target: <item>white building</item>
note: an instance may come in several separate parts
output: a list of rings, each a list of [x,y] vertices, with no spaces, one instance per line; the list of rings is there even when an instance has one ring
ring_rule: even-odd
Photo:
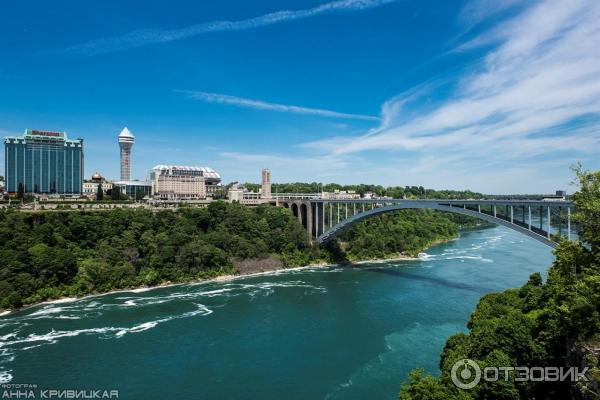
[[[336,190],[333,192],[322,192],[321,196],[323,199],[336,200],[343,200],[360,199],[360,194],[359,194],[354,191],[344,191]]]
[[[99,184],[102,185],[102,189],[105,195],[108,190],[112,190],[113,186],[112,182],[108,181],[104,178],[97,172],[92,176],[91,180],[84,180],[83,185],[83,195],[89,198],[95,198],[97,194]]]
[[[229,202],[235,202],[242,203],[244,199],[244,194],[247,190],[240,184],[234,184],[228,191],[228,195],[227,195]]]
[[[152,184],[152,193],[155,198],[163,200],[191,200],[204,199],[208,196],[212,195],[220,185],[220,177],[217,172],[207,167],[186,166],[158,165],[151,170],[150,177]]]

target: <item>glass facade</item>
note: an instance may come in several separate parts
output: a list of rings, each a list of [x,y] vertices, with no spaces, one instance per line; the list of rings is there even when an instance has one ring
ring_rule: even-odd
[[[150,197],[152,193],[152,187],[151,182],[143,181],[118,181],[113,183],[113,190],[119,189],[123,193],[127,195],[129,199],[136,200],[141,200],[142,198],[147,196]]]
[[[26,130],[23,137],[5,137],[5,171],[6,191],[10,193],[18,192],[19,186],[23,185],[25,193],[73,194],[82,194],[82,189],[84,166],[83,139],[69,140],[65,132],[52,132],[32,130]]]

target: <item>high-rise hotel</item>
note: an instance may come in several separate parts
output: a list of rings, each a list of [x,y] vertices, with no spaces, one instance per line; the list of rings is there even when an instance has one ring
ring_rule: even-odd
[[[70,140],[64,132],[53,132],[27,129],[22,137],[5,137],[5,173],[6,191],[10,193],[17,193],[21,185],[25,193],[72,194],[82,194],[84,167],[83,139]]]

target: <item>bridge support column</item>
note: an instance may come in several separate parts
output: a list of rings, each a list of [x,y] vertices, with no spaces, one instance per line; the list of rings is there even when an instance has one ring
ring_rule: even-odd
[[[481,213],[481,206],[479,203],[477,207],[478,207],[478,212]]]
[[[528,206],[528,228],[530,231],[532,227],[531,220],[531,206]]]
[[[495,206],[494,204],[493,209],[493,214],[496,219],[497,213],[496,204]]]
[[[571,240],[571,209],[569,206],[567,209],[567,234],[568,240]]]
[[[345,203],[345,217],[347,220],[348,216],[348,203]]]
[[[511,223],[514,223],[514,206],[511,205],[510,208],[510,219]]]
[[[313,215],[314,219],[313,223],[314,235],[316,237],[320,236],[319,235],[319,224],[320,220],[319,215],[319,203],[315,203],[314,206],[314,211]]]
[[[550,234],[551,224],[551,210],[549,205],[547,208],[548,226],[547,234],[547,238],[550,239],[551,233]]]
[[[333,225],[332,223],[333,221],[333,212],[332,203],[329,203],[329,227],[330,229]]]
[[[306,203],[306,228],[309,235],[309,239],[310,243],[312,243],[313,235],[313,223],[314,221],[312,204],[308,201]]]
[[[325,203],[321,203],[321,230],[320,234],[323,234],[325,230]]]

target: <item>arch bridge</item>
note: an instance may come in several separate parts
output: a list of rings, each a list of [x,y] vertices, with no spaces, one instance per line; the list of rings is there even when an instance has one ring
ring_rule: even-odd
[[[289,208],[307,230],[309,234],[321,244],[326,243],[355,224],[376,215],[402,209],[429,209],[454,213],[477,218],[484,221],[504,226],[521,233],[551,247],[557,246],[556,235],[572,239],[571,214],[573,206],[572,201],[558,200],[441,200],[369,199],[357,199],[345,200],[341,199],[301,198],[277,198],[277,205]]]

